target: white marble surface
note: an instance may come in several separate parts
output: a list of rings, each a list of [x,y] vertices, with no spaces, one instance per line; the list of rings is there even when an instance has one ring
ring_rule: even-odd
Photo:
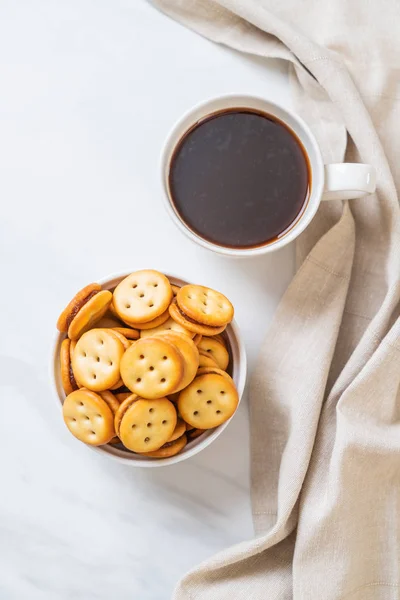
[[[225,433],[206,451],[185,463],[162,469],[139,471],[102,458],[75,441],[67,432],[49,386],[48,363],[56,316],[72,294],[84,284],[108,273],[147,266],[173,272],[223,290],[234,302],[247,347],[250,370],[273,312],[291,277],[293,266],[292,248],[262,259],[238,261],[218,257],[191,244],[167,219],[161,206],[158,184],[158,155],[165,134],[181,112],[208,96],[235,91],[253,92],[289,104],[289,92],[283,65],[245,57],[208,42],[166,18],[142,0],[3,0],[0,4],[0,156],[2,311],[0,378],[1,388],[0,418],[1,462],[0,514],[0,600],[162,600],[170,597],[176,580],[198,562],[229,545],[252,536],[249,489],[248,425],[246,400]]]

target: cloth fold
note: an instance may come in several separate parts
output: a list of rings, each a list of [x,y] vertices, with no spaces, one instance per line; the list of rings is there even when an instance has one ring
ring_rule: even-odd
[[[175,600],[276,599],[317,600],[392,600],[400,598],[400,303],[400,212],[396,189],[400,183],[400,137],[396,131],[400,118],[400,39],[397,34],[400,6],[395,0],[374,3],[361,0],[333,0],[324,3],[314,0],[190,0],[154,0],[162,11],[211,40],[260,57],[276,57],[288,60],[296,110],[310,125],[321,147],[325,162],[358,161],[373,164],[377,170],[377,194],[349,202],[323,202],[314,220],[296,243],[298,270],[275,315],[249,386],[252,436],[252,506],[257,537],[218,554],[188,574],[177,587]]]

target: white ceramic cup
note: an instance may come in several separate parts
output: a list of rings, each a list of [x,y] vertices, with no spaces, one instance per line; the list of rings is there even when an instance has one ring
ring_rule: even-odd
[[[109,444],[97,447],[88,445],[87,447],[101,455],[114,459],[121,463],[136,467],[146,468],[163,467],[183,461],[197,454],[212,443],[222,433],[229,423],[230,419],[219,426],[205,432],[197,438],[188,442],[184,449],[178,454],[169,458],[159,459],[139,455]],[[245,349],[237,323],[233,320],[227,327],[223,334],[229,349],[231,360],[231,375],[235,383],[240,402],[245,388],[247,369],[247,362]],[[60,346],[66,335],[59,332],[55,335],[50,364],[50,378],[58,407],[61,408],[66,396],[62,384],[60,370]],[[98,281],[104,289],[113,289],[130,273],[124,273],[110,275]],[[170,274],[166,274],[173,285],[182,286],[189,282]],[[82,446],[82,442],[75,441]]]
[[[376,187],[376,175],[374,167],[370,165],[354,163],[345,163],[324,165],[320,149],[314,136],[304,121],[290,111],[270,101],[258,97],[236,94],[232,94],[205,101],[187,112],[174,126],[166,139],[161,156],[161,174],[164,203],[168,213],[177,227],[193,241],[204,247],[222,254],[239,257],[260,255],[277,250],[293,241],[310,223],[318,209],[320,202],[324,200],[344,200],[358,198],[374,192]],[[220,111],[234,108],[248,108],[263,112],[284,122],[301,142],[308,156],[311,169],[311,186],[308,202],[296,221],[275,240],[254,248],[228,248],[208,241],[190,229],[177,212],[171,199],[168,179],[171,159],[175,148],[187,131],[204,118]]]

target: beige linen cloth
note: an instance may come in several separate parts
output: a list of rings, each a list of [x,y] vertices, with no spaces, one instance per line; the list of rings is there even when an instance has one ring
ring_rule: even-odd
[[[158,8],[206,37],[252,55],[280,57],[289,60],[296,108],[312,128],[320,144],[325,162],[360,161],[373,164],[377,170],[377,194],[357,201],[325,203],[297,245],[298,271],[276,313],[250,384],[252,456],[252,500],[257,537],[218,554],[188,574],[178,586],[174,598],[192,600],[392,600],[400,598],[400,328],[399,309],[400,287],[400,215],[395,186],[400,186],[400,2],[396,0],[156,0]],[[264,96],[268,98],[268,77],[266,73]]]

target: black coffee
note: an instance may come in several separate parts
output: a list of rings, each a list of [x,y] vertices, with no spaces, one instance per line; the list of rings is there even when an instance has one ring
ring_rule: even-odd
[[[247,248],[260,246],[277,239],[297,221],[307,203],[311,180],[309,164],[304,148],[298,139],[282,122],[267,114],[247,109],[236,108],[219,112],[205,118],[187,131],[178,144],[171,159],[169,175],[169,183],[171,198],[177,212],[190,229],[205,239],[222,246],[237,248]]]

